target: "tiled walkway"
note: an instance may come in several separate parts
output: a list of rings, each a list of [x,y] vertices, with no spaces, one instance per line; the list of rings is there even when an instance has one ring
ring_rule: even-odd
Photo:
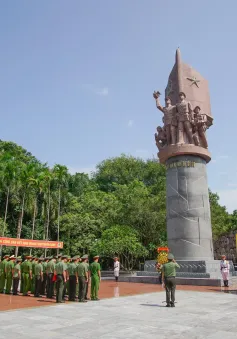
[[[227,294],[214,292],[178,291],[176,293],[177,304],[175,308],[166,308],[163,302],[165,298],[164,292],[131,295],[124,297],[103,299],[96,302],[91,301],[85,304],[77,303],[58,304],[53,307],[47,307],[13,310],[6,312],[0,312],[0,338],[7,339],[53,338],[64,339],[70,338],[87,339],[95,338],[100,339],[169,339],[236,339],[237,327],[237,296],[233,294]],[[143,293],[149,287],[144,287]]]
[[[101,299],[125,296],[157,292],[162,292],[164,295],[164,289],[159,285],[148,284],[132,283],[123,283],[125,282],[116,283],[113,281],[108,281],[104,280],[101,284],[99,295]],[[55,299],[38,298],[34,298],[33,296],[28,297],[7,295],[0,294],[0,311],[5,311],[14,309],[34,307],[47,306],[56,306]],[[220,292],[237,293],[237,286],[233,286],[228,289],[213,287],[184,286],[177,286],[177,290],[188,291],[213,292]]]

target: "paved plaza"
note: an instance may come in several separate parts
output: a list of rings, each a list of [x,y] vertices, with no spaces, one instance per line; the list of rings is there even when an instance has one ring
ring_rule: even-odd
[[[0,312],[0,322],[1,326],[0,337],[6,339],[16,338],[20,339],[35,338],[78,338],[82,339],[95,338],[107,339],[128,338],[148,338],[168,338],[223,339],[236,339],[237,331],[237,295],[229,293],[185,291],[178,290],[176,295],[177,303],[175,308],[165,308],[165,292],[158,292],[103,299],[97,302],[90,302],[86,304],[76,303],[69,303],[60,305],[29,308]]]

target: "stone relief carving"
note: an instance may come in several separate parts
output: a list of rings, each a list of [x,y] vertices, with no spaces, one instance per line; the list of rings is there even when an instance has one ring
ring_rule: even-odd
[[[181,92],[179,94],[179,102],[172,106],[171,99],[168,97],[165,98],[165,107],[162,106],[160,102],[160,95],[161,95],[159,91],[154,91],[153,96],[156,102],[156,106],[163,114],[162,120],[164,124],[164,127],[158,126],[157,129],[157,133],[155,135],[156,144],[159,150],[164,149],[166,146],[178,144],[176,145],[189,144],[198,146],[208,149],[208,144],[206,135],[206,131],[210,125],[208,121],[206,113],[201,113],[201,110],[199,106],[196,106],[194,110],[193,110],[190,102],[186,98],[185,93]]]

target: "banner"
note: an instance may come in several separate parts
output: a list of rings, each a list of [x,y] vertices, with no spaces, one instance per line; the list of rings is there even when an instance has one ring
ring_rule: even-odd
[[[45,248],[62,249],[63,247],[63,242],[52,241],[38,240],[21,239],[15,238],[10,238],[0,237],[0,246],[5,246],[24,247],[41,248]]]

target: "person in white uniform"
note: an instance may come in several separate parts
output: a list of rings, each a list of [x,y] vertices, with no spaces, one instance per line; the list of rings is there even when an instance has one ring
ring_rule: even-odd
[[[114,260],[114,276],[117,283],[119,275],[120,267],[120,263],[118,257],[115,257]]]
[[[225,287],[228,287],[229,275],[230,268],[229,261],[226,260],[226,256],[224,255],[222,255],[222,259],[220,263],[220,269],[224,284]]]

